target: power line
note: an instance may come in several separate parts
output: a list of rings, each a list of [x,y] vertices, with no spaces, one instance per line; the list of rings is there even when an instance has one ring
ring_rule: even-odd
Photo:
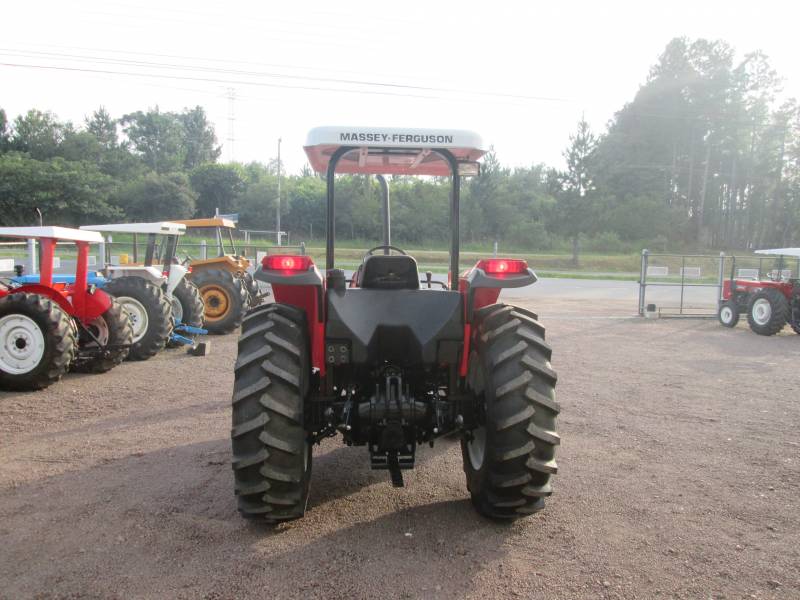
[[[387,91],[351,89],[329,87],[293,85],[253,81],[177,75],[170,75],[154,73],[142,73],[104,69],[95,69],[49,65],[0,62],[0,66],[16,68],[24,68],[113,75],[162,79],[194,81],[229,85],[233,84],[250,86],[323,92],[329,92],[361,95],[361,94],[407,98],[422,99],[444,100],[453,101],[453,98],[433,95],[399,93]],[[459,98],[460,101],[476,102],[481,100],[470,98]],[[510,98],[504,103],[521,104],[524,98],[519,98],[517,102],[509,102]],[[535,97],[529,100],[537,100]]]
[[[308,81],[346,85],[360,85],[374,87],[429,92],[469,94],[491,97],[506,98],[514,100],[553,102],[569,102],[564,98],[524,95],[501,92],[489,92],[477,90],[391,83],[365,80],[324,77],[318,77],[259,71],[246,71],[242,70],[158,62],[121,59],[71,54],[31,51],[22,51],[11,49],[0,48],[0,55],[28,58],[46,58],[62,60],[71,59],[122,66],[133,66],[162,69],[180,70],[266,78]]]

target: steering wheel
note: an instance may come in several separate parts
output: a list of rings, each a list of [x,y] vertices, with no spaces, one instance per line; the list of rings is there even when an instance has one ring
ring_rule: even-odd
[[[179,263],[183,266],[185,266],[190,263],[194,260],[192,256],[188,254],[186,254],[184,259]]]
[[[367,252],[364,256],[365,260],[368,256],[372,256],[376,251],[381,250],[390,250],[388,251],[394,250],[402,255],[408,255],[405,251],[400,248],[390,245],[379,245],[367,251]]]

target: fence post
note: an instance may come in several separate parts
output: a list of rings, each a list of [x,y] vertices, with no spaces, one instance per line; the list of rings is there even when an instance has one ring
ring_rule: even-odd
[[[493,257],[496,258],[497,258],[498,254],[498,242],[496,239],[493,244]]]
[[[207,244],[206,240],[202,239],[200,243],[201,256],[203,260],[207,260]]]
[[[718,308],[722,298],[724,279],[724,273],[725,253],[720,251],[719,267],[718,280],[718,296],[717,300]]]
[[[26,267],[29,274],[36,274],[38,271],[37,248],[35,239],[27,239],[27,263],[28,263]]]
[[[645,308],[646,282],[649,250],[643,248],[642,253],[639,284],[640,284],[638,313],[640,316],[644,316]]]
[[[306,246],[304,241],[300,243],[300,254],[304,256],[306,253]]]
[[[681,286],[680,301],[679,314],[682,315],[683,313],[684,298],[685,282],[685,272],[686,256],[682,256],[681,275]]]
[[[105,268],[106,264],[106,238],[102,237],[101,241],[98,245],[98,263],[97,267],[101,270]]]

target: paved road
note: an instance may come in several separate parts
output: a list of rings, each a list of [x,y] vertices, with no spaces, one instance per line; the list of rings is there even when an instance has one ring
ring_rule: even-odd
[[[630,302],[631,310],[635,312],[638,306],[639,283],[626,281],[542,278],[533,286],[503,292],[503,298],[521,298],[528,299],[545,298],[550,299],[559,298],[592,301],[623,301]],[[646,301],[663,308],[674,308],[680,305],[681,290],[679,286],[648,286],[646,292]],[[684,306],[703,307],[716,307],[717,287],[685,287],[684,292]]]
[[[534,286],[503,292],[503,298],[521,298],[534,300],[538,298],[559,298],[592,301],[623,301],[630,302],[631,311],[636,312],[638,308],[639,283],[629,281],[552,278],[542,278]],[[652,285],[647,287],[646,301],[664,309],[677,308],[680,304],[681,291],[679,286],[662,286]],[[684,306],[695,307],[712,308],[716,307],[717,287],[690,287],[684,288]],[[59,272],[64,273],[74,272],[74,261],[65,259]],[[443,275],[435,274],[433,279],[444,279]],[[352,271],[345,271],[347,277],[352,277]]]

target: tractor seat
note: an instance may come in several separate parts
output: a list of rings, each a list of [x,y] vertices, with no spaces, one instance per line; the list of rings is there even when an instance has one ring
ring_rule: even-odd
[[[359,279],[360,287],[366,289],[381,289],[390,290],[405,289],[412,290],[419,289],[420,282],[416,260],[410,256],[404,255],[371,255],[366,258],[361,266]]]

